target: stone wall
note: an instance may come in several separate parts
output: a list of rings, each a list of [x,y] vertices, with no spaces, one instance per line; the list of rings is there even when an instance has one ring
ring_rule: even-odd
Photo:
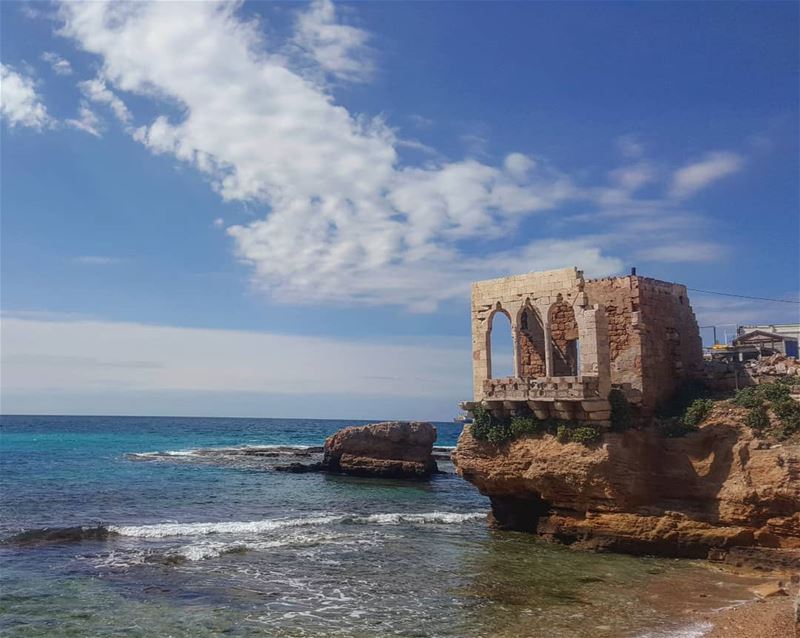
[[[546,376],[545,344],[544,329],[541,321],[535,311],[531,308],[524,308],[520,317],[518,357],[519,376],[523,377],[537,378]]]
[[[612,383],[623,387],[632,401],[640,402],[645,413],[651,412],[660,402],[668,399],[685,380],[700,377],[703,371],[702,345],[696,320],[688,300],[687,290],[683,285],[635,276],[626,276],[585,281],[585,290],[591,303],[604,306],[608,319],[608,325]]]
[[[578,338],[578,327],[572,306],[562,301],[558,301],[549,309],[549,320],[551,340],[553,345],[553,376],[568,376],[578,374],[578,368],[576,342]]]
[[[704,371],[702,344],[696,319],[689,303],[686,288],[681,285],[643,278],[638,278],[639,287],[640,319],[642,350],[643,399],[645,407],[652,407],[671,396],[684,381],[701,378]]]
[[[639,305],[638,286],[634,286],[634,281],[638,278],[629,276],[586,281],[584,289],[592,304],[600,304],[605,308],[608,321],[608,328],[612,383],[619,385],[627,384],[641,394],[642,389],[641,376],[642,367],[638,309]]]

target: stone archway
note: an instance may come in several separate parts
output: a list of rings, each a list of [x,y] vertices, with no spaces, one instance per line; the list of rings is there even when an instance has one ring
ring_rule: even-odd
[[[513,322],[510,314],[499,305],[488,318],[486,339],[487,357],[487,379],[499,378],[516,376],[514,351]],[[502,316],[500,325],[495,325],[498,315]]]

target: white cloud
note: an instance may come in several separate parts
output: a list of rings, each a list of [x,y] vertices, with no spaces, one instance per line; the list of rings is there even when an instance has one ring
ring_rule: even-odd
[[[515,179],[519,181],[526,181],[530,173],[535,167],[536,163],[532,159],[521,153],[511,153],[505,158],[504,165],[507,172]]]
[[[53,52],[45,52],[41,55],[41,59],[49,64],[55,73],[59,75],[71,75],[73,72],[70,62]]]
[[[201,329],[90,320],[48,321],[4,315],[2,335],[2,388],[4,393],[71,394],[117,392],[248,392],[296,395],[298,402],[314,394],[345,395],[349,398],[367,396],[424,397],[467,397],[470,383],[469,340],[439,339],[400,340],[372,342],[230,330]],[[350,416],[359,414],[356,406]]]
[[[79,117],[65,120],[65,124],[72,127],[90,134],[96,137],[101,137],[101,122],[85,101],[82,101],[79,110]]]
[[[36,90],[34,82],[31,78],[21,74],[4,64],[0,64],[0,113],[12,128],[17,125],[40,130],[49,126],[52,122]]]
[[[623,156],[629,158],[636,158],[642,156],[644,152],[644,146],[638,138],[637,136],[629,134],[621,136],[617,140],[617,147]]]
[[[636,255],[637,259],[656,262],[678,262],[701,263],[719,261],[726,253],[724,247],[712,242],[684,240],[685,241],[667,242],[641,250]]]
[[[300,13],[297,18],[296,31],[294,41],[326,72],[341,80],[356,81],[364,81],[370,77],[373,71],[373,65],[367,47],[369,36],[365,31],[352,26],[341,24],[337,21],[336,8],[331,0],[314,0],[307,10]]]
[[[71,260],[75,263],[86,265],[108,265],[120,263],[124,260],[116,257],[93,255],[76,256]]]
[[[798,306],[792,304],[714,295],[690,291],[690,300],[700,326],[729,326],[729,335],[735,331],[735,325],[754,324],[798,323]],[[798,292],[775,296],[782,298],[798,300]],[[704,339],[710,340],[711,335],[704,329],[702,333]],[[721,342],[723,338],[722,330],[718,330],[718,338]],[[751,293],[759,296],[763,291],[757,290]]]
[[[100,78],[81,82],[79,86],[86,97],[91,101],[109,106],[119,121],[126,125],[130,123],[132,117],[127,107],[121,99],[106,87],[105,83]]]
[[[221,217],[219,217],[214,219],[212,223],[213,227],[218,228],[222,228],[224,225],[224,219]]]
[[[571,239],[548,239],[544,233],[526,244],[514,234],[524,217],[550,211],[565,213],[572,202],[604,211],[612,207],[633,207],[635,191],[656,178],[645,161],[613,171],[608,187],[584,188],[540,158],[514,152],[498,163],[475,159],[447,160],[436,154],[420,165],[403,164],[398,149],[410,145],[381,119],[355,115],[336,103],[328,88],[307,78],[282,55],[280,42],[267,48],[256,23],[242,20],[236,3],[147,3],[125,4],[95,2],[62,4],[63,34],[102,59],[101,76],[86,91],[113,107],[111,88],[148,97],[168,108],[132,135],[155,153],[169,154],[205,173],[222,198],[262,207],[261,219],[227,228],[240,259],[252,266],[252,283],[280,302],[398,304],[421,312],[466,294],[469,280],[529,269],[577,265],[598,276],[620,269],[622,261],[600,250],[612,241],[570,228]],[[642,250],[676,239],[675,235],[625,235],[629,215],[610,219],[605,235],[625,236]],[[308,24],[336,25],[332,6],[319,2],[300,18],[297,38],[315,32]],[[322,71],[335,72],[329,58],[318,59]],[[117,117],[130,122],[130,112],[122,104]],[[664,208],[644,201],[659,216]],[[357,47],[347,46],[348,55],[356,55]],[[350,43],[365,40],[351,35]],[[670,258],[663,250],[656,258]]]
[[[744,164],[743,158],[739,155],[732,152],[717,151],[706,154],[703,159],[690,163],[676,171],[673,176],[673,182],[671,192],[674,197],[681,198],[688,197],[718,180],[741,170]]]
[[[645,162],[639,162],[639,163],[628,165],[615,169],[610,172],[610,178],[629,194],[652,182],[656,176],[655,171],[651,165]]]

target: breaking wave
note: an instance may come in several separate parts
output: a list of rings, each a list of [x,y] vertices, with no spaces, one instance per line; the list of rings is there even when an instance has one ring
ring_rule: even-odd
[[[259,534],[285,528],[325,525],[337,523],[389,525],[405,524],[454,524],[480,520],[486,517],[486,512],[457,513],[453,512],[430,512],[428,513],[388,513],[364,515],[346,514],[332,514],[300,518],[282,519],[267,519],[258,521],[236,522],[165,523],[139,526],[111,526],[108,530],[122,536],[131,536],[141,538],[161,538],[177,536],[204,536],[214,534]]]
[[[145,461],[162,459],[187,458],[242,457],[267,457],[292,456],[308,456],[312,454],[320,454],[324,451],[322,446],[304,445],[294,445],[266,444],[264,445],[251,445],[187,449],[129,453],[125,456],[131,460]]]

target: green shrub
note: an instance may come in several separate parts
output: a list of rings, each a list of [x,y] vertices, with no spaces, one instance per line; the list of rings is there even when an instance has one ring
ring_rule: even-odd
[[[487,440],[489,431],[492,424],[493,418],[488,410],[479,405],[472,409],[473,421],[471,431],[474,438],[480,440]]]
[[[567,443],[570,439],[570,435],[568,426],[564,422],[563,424],[558,425],[556,431],[556,439],[561,443]]]
[[[737,391],[733,399],[734,404],[740,407],[752,409],[757,407],[763,404],[763,400],[757,390],[758,386],[750,386]]]
[[[510,439],[511,437],[511,432],[508,424],[497,421],[493,423],[488,432],[487,439],[490,443],[498,444]]]
[[[781,433],[784,438],[800,432],[800,404],[788,397],[773,404],[772,408],[781,423]]]
[[[533,417],[512,417],[510,424],[511,435],[515,438],[543,433],[546,428],[546,422],[541,421]]]
[[[680,385],[676,391],[669,400],[658,406],[657,416],[662,419],[667,419],[673,417],[682,417],[690,405],[697,399],[705,398],[709,391],[703,383],[696,381],[686,381]]]
[[[568,430],[569,434],[569,441],[580,443],[587,445],[599,441],[601,437],[601,433],[597,428],[590,426],[579,426],[575,428]]]
[[[611,408],[610,421],[612,431],[618,432],[622,432],[630,428],[633,423],[632,413],[630,405],[627,399],[622,391],[618,389],[612,389],[609,393],[608,398]]]
[[[770,425],[767,409],[763,402],[750,408],[744,420],[745,425],[755,430],[759,431],[767,429]]]
[[[775,402],[780,402],[790,399],[791,384],[781,380],[779,381],[761,384],[744,388],[737,391],[732,402],[740,407],[751,408],[755,407],[764,401]]]
[[[656,422],[656,427],[661,435],[668,438],[677,438],[682,437],[689,433],[697,430],[697,427],[686,423],[680,417],[671,417],[661,419]]]
[[[695,428],[701,424],[707,417],[713,408],[713,401],[706,399],[695,399],[686,410],[682,420],[686,426]]]
[[[473,423],[471,431],[474,438],[497,444],[507,440],[511,437],[511,431],[508,423],[497,419],[487,410],[482,406],[477,406],[472,410],[473,418]]]
[[[790,393],[791,387],[787,384],[779,382],[773,382],[771,383],[761,384],[755,387],[762,398],[767,401],[774,402],[780,402],[786,400],[790,400]]]

